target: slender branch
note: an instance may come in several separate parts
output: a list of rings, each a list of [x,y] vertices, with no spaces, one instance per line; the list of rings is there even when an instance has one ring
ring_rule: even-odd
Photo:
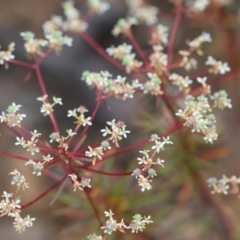
[[[84,188],[84,193],[85,193],[88,200],[94,212],[95,217],[96,217],[98,222],[101,228],[102,225],[103,227],[103,221],[102,221],[98,210],[95,203],[92,198],[90,193],[91,191],[91,189]]]
[[[94,15],[92,11],[89,10],[87,14],[84,18],[84,20],[83,18],[84,22],[89,23],[92,19]]]
[[[230,72],[230,73],[223,76],[218,77],[209,81],[208,84],[211,85],[212,85],[219,82],[228,80],[232,78],[240,76],[240,70],[236,70],[238,71]],[[195,95],[199,92],[198,91],[202,88],[202,86],[198,86],[200,87],[197,87],[191,90],[190,93],[190,94]]]
[[[180,21],[181,23],[182,14],[184,9],[181,3],[179,3],[177,10],[176,16],[175,17],[173,29],[171,34],[170,41],[168,49],[168,66],[172,61],[172,57],[174,48],[177,35],[179,29]]]
[[[78,166],[80,167],[76,167],[76,169],[82,169],[92,172],[98,173],[103,175],[116,176],[128,176],[132,174],[132,170],[131,172],[117,173],[112,173],[98,170],[87,168],[89,167],[82,166]]]
[[[45,196],[51,191],[59,185],[66,179],[68,175],[65,175],[62,179],[57,182],[52,186],[41,194],[36,198],[28,203],[22,206],[21,205],[21,209],[24,209],[30,206],[36,202],[40,199]]]
[[[132,145],[121,149],[115,152],[110,154],[106,154],[103,158],[102,161],[103,161],[111,157],[116,156],[129,151],[137,148],[141,147],[150,143],[148,138],[148,140],[142,141],[138,143]],[[177,131],[181,128],[183,127],[184,122],[182,122],[178,124],[173,128],[167,132],[163,134],[159,135],[159,137],[164,137],[168,136],[173,133]],[[85,166],[87,167],[92,165],[92,163],[90,163]]]
[[[72,152],[78,151],[77,150],[77,149],[79,145],[79,144],[82,140],[82,139],[88,130],[90,126],[88,125],[87,125],[82,132],[76,141],[76,142],[73,148]],[[98,95],[98,99],[93,112],[91,116],[91,120],[92,122],[95,117],[102,101],[101,91],[100,93],[99,91]]]
[[[14,60],[9,60],[8,62],[21,66],[30,68],[34,68],[34,64],[32,64],[21,61],[13,59]]]
[[[0,150],[0,155],[3,155],[11,158],[25,161],[29,161],[29,158],[24,157],[17,155],[16,155],[3,151]],[[41,161],[39,160],[33,159],[31,158],[33,161]]]
[[[147,67],[149,65],[149,61],[148,61],[147,57],[142,50],[134,37],[131,31],[128,31],[127,36],[130,42],[133,46],[137,53],[141,58],[144,62]]]
[[[96,51],[107,60],[111,63],[117,67],[125,73],[126,73],[126,70],[119,61],[116,60],[107,53],[104,48],[103,48],[86,32],[82,32],[78,34],[78,35],[82,36],[87,43]],[[145,78],[144,78],[139,74],[136,72],[131,72],[130,74],[133,78],[137,78],[139,81],[144,82],[145,82]]]
[[[48,48],[46,52],[36,61],[36,64],[40,65],[43,60],[52,52],[52,49],[50,48]]]
[[[47,95],[47,92],[44,82],[40,69],[39,65],[35,65],[37,66],[35,68],[37,77],[39,84],[40,87],[43,95]],[[53,113],[51,113],[50,116],[51,121],[53,125],[55,131],[60,133],[59,128],[57,122]],[[47,97],[46,101],[49,102],[49,100]]]
[[[86,42],[102,56],[107,60],[123,71],[125,72],[125,68],[122,66],[120,62],[116,60],[107,53],[104,48],[103,48],[86,32],[81,32],[80,34]]]

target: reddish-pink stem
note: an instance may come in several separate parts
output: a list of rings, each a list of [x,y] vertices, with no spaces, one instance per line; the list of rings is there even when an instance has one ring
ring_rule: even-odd
[[[78,166],[80,167],[76,167],[76,169],[82,169],[92,172],[98,173],[104,175],[113,176],[117,176],[115,177],[120,176],[128,176],[132,174],[132,172],[118,173],[112,173],[98,170],[87,168],[89,167],[82,166]]]
[[[53,49],[49,48],[47,50],[36,62],[37,65],[40,65],[43,60],[53,51],[51,50]]]
[[[83,22],[89,23],[93,17],[94,15],[92,11],[88,11],[87,15],[85,16],[83,20],[85,21]]]
[[[18,60],[12,59],[14,60],[10,60],[9,62],[17,65],[30,68],[34,68],[34,65],[29,63],[23,62]]]
[[[148,138],[148,140],[142,141],[138,143],[132,145],[119,150],[119,151],[116,152],[105,157],[103,158],[107,158],[119,155],[123,153],[134,149],[137,148],[141,147],[150,143]],[[178,124],[173,128],[167,132],[163,134],[159,135],[159,137],[164,137],[168,136],[173,133],[180,129],[181,127],[182,129],[183,124],[182,122]]]
[[[103,161],[111,157],[116,156],[121,154],[132,150],[137,148],[141,147],[150,143],[149,138],[148,140],[142,141],[138,143],[132,145],[121,149],[115,152],[110,154],[106,154],[103,158],[102,161]],[[182,122],[178,124],[177,125],[167,132],[163,134],[159,135],[159,137],[166,137],[175,132],[181,128],[183,127],[184,122]],[[85,166],[86,167],[91,166],[92,163],[90,163]]]
[[[179,30],[179,26],[181,21],[182,15],[184,9],[181,3],[179,3],[177,10],[176,16],[175,17],[173,29],[171,34],[170,41],[168,49],[168,64],[169,66],[172,61],[173,53],[173,52],[178,31]]]
[[[21,205],[21,209],[22,209],[26,208],[30,206],[36,202],[40,199],[45,196],[51,191],[54,189],[64,181],[68,176],[69,175],[65,175],[62,179],[57,182],[52,186],[41,194],[36,198],[28,203],[22,206]]]
[[[107,60],[123,71],[125,72],[125,68],[121,65],[122,64],[109,55],[108,54],[93,38],[86,32],[81,32],[80,34],[86,42],[102,56]]]
[[[29,137],[33,136],[31,135],[33,134],[21,125],[21,129],[27,134],[29,135]],[[38,143],[40,143],[45,147],[47,147],[46,143],[45,143],[38,138]]]
[[[0,150],[0,155],[2,155],[15,159],[17,159],[25,161],[29,161],[29,158],[24,157],[17,155],[12,154],[7,152],[1,151]],[[41,161],[39,160],[35,160],[31,158],[33,161]]]
[[[147,57],[142,50],[134,37],[131,31],[128,31],[127,36],[130,42],[136,51],[137,53],[141,58],[144,62],[147,67],[149,64],[148,58]]]
[[[91,189],[84,188],[84,191],[89,202],[94,212],[94,214],[101,228],[102,225],[103,227],[103,223],[102,221],[98,210],[95,203],[92,198],[90,193],[91,191]]]
[[[212,85],[218,82],[224,81],[235,77],[240,76],[240,71],[238,70],[234,72],[230,72],[230,73],[220,77],[213,79],[208,82],[209,85]],[[191,90],[190,93],[190,94],[194,95],[198,93],[197,92],[202,88],[202,86],[198,86],[200,87],[197,87]]]
[[[39,65],[36,65],[35,68],[36,73],[39,84],[40,87],[43,95],[47,95],[47,92],[44,82],[40,69]],[[54,129],[56,132],[60,132],[59,129],[57,122],[53,113],[51,113],[50,116],[51,121],[53,125]],[[47,97],[46,101],[49,102],[49,100]]]
[[[126,70],[119,61],[115,60],[114,58],[109,55],[108,54],[92,37],[86,32],[83,32],[78,34],[83,37],[88,44],[102,56],[111,63],[126,73]],[[130,75],[135,78],[136,78],[141,82],[145,82],[145,79],[139,74],[135,72],[131,72]]]
[[[74,145],[72,152],[78,151],[77,150],[77,149],[79,145],[79,144],[82,140],[82,139],[88,130],[90,126],[88,125],[87,125],[82,132],[76,141],[76,143]],[[91,120],[92,122],[95,117],[95,115],[96,115],[102,101],[101,91],[100,93],[99,91],[98,95],[98,99],[93,112],[91,116]]]

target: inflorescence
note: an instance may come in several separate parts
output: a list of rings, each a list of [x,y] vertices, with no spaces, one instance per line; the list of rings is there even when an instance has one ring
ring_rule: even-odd
[[[118,75],[115,77],[107,71],[94,72],[84,71],[81,78],[91,88],[96,88],[99,103],[104,100],[113,97],[123,100],[132,99],[139,94],[152,95],[158,98],[165,97],[171,97],[170,89],[177,89],[180,98],[184,99],[183,104],[174,114],[178,118],[183,120],[182,125],[202,135],[204,140],[211,143],[217,140],[216,118],[213,112],[215,108],[223,109],[232,107],[231,101],[224,89],[217,92],[212,92],[211,84],[207,83],[207,76],[197,77],[196,81],[187,75],[183,77],[177,73],[177,68],[182,68],[188,71],[197,67],[197,60],[193,56],[197,55],[201,57],[204,53],[204,44],[213,42],[209,33],[204,32],[192,41],[188,40],[186,49],[178,52],[178,61],[173,65],[166,51],[169,46],[169,28],[159,23],[158,16],[159,12],[158,8],[145,3],[140,0],[133,1],[127,1],[129,11],[127,17],[118,20],[112,31],[113,36],[121,35],[129,40],[131,44],[125,42],[117,46],[109,46],[104,53],[106,58],[110,58],[115,64],[122,67],[128,75],[132,77],[131,81],[125,76]],[[79,172],[73,167],[91,164],[95,165],[104,159],[111,148],[120,148],[120,142],[123,138],[127,138],[130,132],[124,122],[114,119],[106,123],[106,127],[101,130],[103,138],[99,144],[91,144],[82,152],[79,148],[87,130],[91,127],[94,116],[88,116],[86,106],[81,106],[72,110],[68,110],[67,117],[74,118],[75,129],[66,129],[67,135],[63,136],[59,131],[54,116],[54,105],[62,105],[62,99],[54,96],[51,101],[46,92],[43,91],[43,95],[36,99],[43,103],[40,112],[45,116],[50,116],[55,130],[49,135],[50,141],[41,140],[41,134],[37,130],[29,131],[23,127],[22,122],[26,115],[19,112],[21,106],[13,103],[0,116],[1,121],[11,129],[24,130],[24,135],[18,134],[15,145],[19,145],[32,155],[41,154],[41,160],[25,158],[26,164],[32,166],[32,173],[37,176],[43,175],[48,166],[61,165],[64,172],[68,168],[66,176],[72,181],[73,191],[91,189],[91,179],[86,176],[83,171]],[[35,60],[44,58],[46,51],[53,50],[59,54],[64,46],[72,47],[73,39],[67,35],[71,33],[86,33],[89,23],[75,7],[73,1],[69,0],[63,3],[64,18],[60,16],[54,16],[48,21],[43,24],[44,39],[39,39],[30,31],[19,33],[24,41],[24,46],[27,56]],[[142,191],[152,189],[152,178],[156,176],[157,172],[154,168],[155,164],[164,167],[164,160],[156,156],[163,150],[165,146],[174,144],[169,137],[162,137],[153,133],[149,141],[151,148],[139,150],[140,156],[135,160],[139,167],[132,171],[131,175],[136,178]],[[23,232],[27,227],[31,227],[35,219],[28,216],[23,219],[20,215],[21,211],[20,198],[18,194],[19,189],[25,190],[30,187],[25,178],[16,168],[9,174],[13,176],[12,185],[16,185],[17,189],[16,194],[3,192],[0,208],[1,216],[7,215],[14,218],[14,227],[19,232]],[[147,224],[152,223],[151,216],[143,217],[139,214],[134,215],[129,225],[125,225],[124,221],[117,222],[113,217],[113,211],[103,212],[108,219],[102,229],[104,234],[110,234],[117,230],[124,233],[128,228],[134,233],[143,230]],[[149,41],[150,50],[148,56],[138,48],[132,34],[132,25],[144,24],[152,28]],[[213,189],[213,193],[230,193],[228,183],[232,184],[231,192],[238,193],[238,185],[240,181],[237,177],[228,178],[223,175],[223,179],[210,178],[207,182]],[[230,71],[228,64],[214,59],[212,56],[208,56],[205,63],[209,74],[224,74]],[[109,4],[104,1],[96,0],[88,0],[89,16],[96,14],[102,14],[110,8]],[[185,7],[189,14],[205,10],[209,4],[209,1],[187,1]],[[11,43],[6,51],[0,51],[0,64],[7,66],[16,58],[13,53],[15,44]],[[103,238],[94,233],[87,237],[92,240],[99,240]],[[72,149],[69,145],[74,136],[76,143]],[[80,128],[83,133],[78,139],[78,132]],[[57,142],[57,148],[50,146]],[[193,91],[196,85],[198,91]]]

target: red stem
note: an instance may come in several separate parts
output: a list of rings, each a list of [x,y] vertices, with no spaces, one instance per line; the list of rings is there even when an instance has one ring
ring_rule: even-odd
[[[72,152],[75,153],[73,152],[77,151],[78,146],[80,142],[81,142],[84,135],[85,135],[88,130],[90,126],[88,125],[87,125],[82,132],[76,141],[76,143],[74,145]],[[94,118],[97,113],[98,110],[102,101],[102,99],[101,92],[98,93],[98,98],[97,102],[95,106],[95,108],[91,116],[91,120],[92,122]]]
[[[88,167],[81,166],[79,167],[74,168],[77,169],[83,169],[89,171],[98,173],[103,175],[114,176],[128,176],[132,174],[132,172],[118,173],[113,173],[102,171],[97,170],[88,168]]]
[[[150,143],[148,138],[148,140],[143,141],[132,145],[121,149],[111,154],[105,155],[102,160],[103,161],[114,156],[116,156],[129,151],[134,149],[137,148],[141,147]],[[173,128],[167,132],[163,134],[159,135],[159,137],[164,137],[168,136],[173,133],[180,129],[182,127],[183,127],[184,122],[182,122],[178,124]],[[85,166],[87,167],[91,165],[93,164],[91,163],[90,163]]]
[[[124,148],[112,154],[110,154],[105,158],[108,158],[114,156],[119,155],[123,153],[139,147],[146,145],[150,143],[148,138],[148,140],[143,141],[132,145]],[[173,128],[167,132],[163,134],[159,135],[159,137],[164,137],[168,136],[173,133],[180,129],[181,127],[182,129],[183,123],[184,122],[182,122],[178,124]]]
[[[38,64],[35,67],[37,77],[39,84],[40,87],[43,95],[47,95],[47,91],[45,86],[43,78]],[[50,116],[55,132],[56,132],[60,133],[59,128],[57,122],[53,113],[51,113]],[[49,100],[47,97],[46,101],[49,102]]]
[[[53,51],[51,50],[53,49],[49,48],[47,50],[36,62],[37,65],[40,65],[43,60]]]
[[[175,17],[173,29],[171,34],[170,41],[168,49],[168,66],[172,61],[172,57],[174,48],[177,35],[179,29],[180,21],[181,23],[182,14],[184,9],[181,3],[178,6],[176,15]]]
[[[209,85],[212,85],[218,82],[224,81],[229,79],[232,78],[239,76],[240,76],[240,70],[239,70],[232,72],[223,76],[221,76],[217,78],[213,79],[208,82]],[[197,87],[191,90],[190,93],[190,94],[194,95],[198,93],[197,92],[202,88],[202,86],[198,86],[200,87]]]
[[[126,70],[119,61],[115,60],[114,58],[109,55],[108,54],[105,50],[86,32],[82,32],[78,34],[83,37],[86,42],[95,50],[102,56],[111,63],[117,67],[125,73],[126,73]],[[144,78],[140,75],[135,72],[131,72],[130,74],[133,78],[137,78],[140,82],[145,82],[145,78]]]
[[[125,72],[126,72],[124,67],[122,66],[120,62],[116,60],[112,57],[109,55],[108,54],[93,38],[86,32],[81,32],[80,34],[86,42],[102,56],[107,60],[120,69]]]
[[[88,11],[87,15],[84,17],[83,21],[87,23],[89,23],[92,19],[94,15],[92,11]]]
[[[8,61],[8,62],[21,66],[30,68],[34,68],[34,65],[29,63],[24,62],[17,60],[13,60],[15,59]]]
[[[62,179],[57,182],[52,186],[41,194],[36,198],[28,203],[22,206],[21,205],[21,209],[22,209],[26,208],[30,206],[46,195],[60,184],[69,176],[67,175],[65,175]]]
[[[2,155],[15,159],[17,159],[25,161],[29,161],[29,158],[24,157],[17,155],[12,154],[7,152],[1,151],[0,150],[0,155]],[[31,158],[33,161],[39,162],[42,160],[35,160]]]
[[[92,198],[90,193],[91,191],[91,189],[84,188],[84,191],[89,202],[94,212],[94,214],[97,219],[100,226],[100,227],[103,226],[103,222],[102,221],[98,210],[95,204],[95,203]]]
[[[127,34],[127,36],[130,42],[136,51],[137,53],[141,58],[144,62],[147,67],[149,64],[149,62],[147,58],[147,57],[142,50],[134,37],[131,31],[130,30]]]

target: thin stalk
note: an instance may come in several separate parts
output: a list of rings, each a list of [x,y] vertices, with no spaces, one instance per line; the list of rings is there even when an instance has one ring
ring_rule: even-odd
[[[122,66],[120,62],[116,60],[107,53],[104,48],[103,48],[86,32],[81,32],[80,34],[86,42],[102,56],[107,60],[120,69],[125,72],[125,68]]]
[[[84,192],[93,210],[95,216],[98,222],[100,227],[103,226],[103,221],[102,221],[97,207],[95,203],[92,198],[91,194],[89,193],[93,190],[85,188],[84,187]]]
[[[48,193],[54,189],[64,181],[68,176],[69,175],[65,175],[62,179],[57,182],[52,186],[41,194],[36,198],[28,203],[22,206],[21,205],[21,209],[24,209],[30,206],[39,200],[43,197],[47,195]]]
[[[3,156],[9,157],[15,159],[26,161],[29,161],[29,158],[24,157],[17,155],[12,154],[4,151],[0,151],[0,155],[5,155]],[[39,162],[40,160],[33,159],[31,158],[33,161]]]
[[[48,95],[47,92],[44,82],[40,69],[39,65],[36,65],[35,69],[39,85],[41,89],[43,95]],[[60,133],[59,129],[58,124],[53,113],[51,113],[50,116],[51,121],[53,125],[55,132],[56,132]],[[49,99],[47,97],[46,101],[49,103]]]
[[[40,65],[43,60],[53,51],[51,50],[53,49],[49,48],[47,50],[36,62],[37,65]]]
[[[21,61],[13,59],[13,60],[8,61],[8,62],[21,66],[30,68],[34,68],[34,64],[32,64]]]
[[[131,31],[128,31],[127,35],[126,35],[132,45],[136,51],[137,53],[141,58],[147,67],[149,64],[149,59],[148,61],[147,57],[142,50],[134,37]]]
[[[88,130],[90,126],[88,125],[87,125],[82,132],[76,141],[76,142],[74,146],[72,151],[73,153],[76,152],[80,142],[82,141],[82,139]],[[100,93],[99,91],[98,95],[98,99],[93,112],[91,116],[91,120],[92,122],[95,117],[102,101],[101,91]]]
[[[128,176],[132,174],[132,170],[131,172],[118,173],[114,173],[102,171],[88,168],[88,167],[83,166],[79,166],[79,167],[74,168],[77,169],[82,169],[92,172],[98,173],[104,175],[113,176],[117,176],[115,177],[120,176],[118,177],[123,176]]]
[[[176,40],[176,39],[178,32],[181,21],[184,8],[181,3],[178,6],[176,15],[175,17],[173,29],[171,34],[170,41],[168,49],[168,65],[172,62],[173,52]]]

